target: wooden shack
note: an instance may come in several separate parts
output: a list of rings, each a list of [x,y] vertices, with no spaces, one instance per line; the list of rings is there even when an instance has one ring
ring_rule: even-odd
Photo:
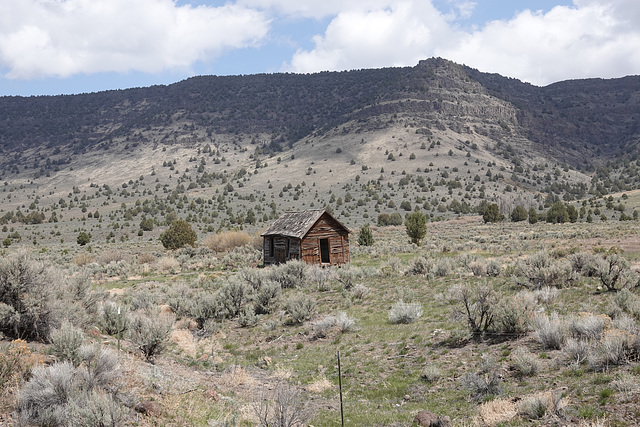
[[[289,260],[300,259],[309,264],[332,265],[338,265],[348,263],[350,259],[349,250],[349,229],[323,209],[321,210],[309,210],[298,212],[286,212],[279,218],[262,234],[263,239],[263,257],[265,265],[284,263]]]

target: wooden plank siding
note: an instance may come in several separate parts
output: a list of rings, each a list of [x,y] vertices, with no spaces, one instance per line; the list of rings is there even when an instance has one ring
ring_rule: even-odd
[[[302,240],[302,260],[309,264],[321,264],[320,243],[320,239],[328,239],[330,256],[330,265],[337,265],[349,262],[349,245],[348,232],[343,229],[334,219],[327,215],[323,215],[309,231]]]

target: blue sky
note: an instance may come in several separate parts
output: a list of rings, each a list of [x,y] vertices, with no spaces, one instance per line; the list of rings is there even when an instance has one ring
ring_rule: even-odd
[[[310,72],[414,65],[421,59],[439,56],[489,72],[494,72],[540,85],[568,79],[595,77],[611,78],[640,73],[640,3],[636,0],[493,0],[228,0],[3,0],[0,4],[0,95],[49,95],[92,92],[172,83],[196,75],[218,75],[284,72]]]

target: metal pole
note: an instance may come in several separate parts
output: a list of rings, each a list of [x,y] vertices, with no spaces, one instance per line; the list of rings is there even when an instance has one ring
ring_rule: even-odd
[[[341,426],[344,427],[344,422],[343,401],[342,389],[341,374],[341,368],[340,355],[340,351],[338,351],[337,356],[338,364],[339,386],[340,402],[341,422]]]

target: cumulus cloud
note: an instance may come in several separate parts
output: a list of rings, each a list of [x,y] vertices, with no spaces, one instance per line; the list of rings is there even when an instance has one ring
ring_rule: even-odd
[[[495,72],[541,85],[564,79],[592,77],[615,77],[627,74],[638,74],[640,70],[640,15],[636,0],[575,0],[572,7],[558,6],[545,13],[525,10],[508,20],[491,21],[471,32],[466,32],[455,25],[456,16],[444,15],[433,7],[430,1],[418,0],[405,0],[375,8],[348,10],[337,13],[323,34],[314,36],[314,49],[297,51],[283,69],[299,72],[351,69],[397,65],[413,65],[420,59],[438,55],[489,72]],[[454,1],[459,10],[458,17],[463,18],[472,13],[474,4],[466,1]],[[290,0],[250,0],[283,4],[288,4]]]
[[[352,10],[339,13],[328,26],[325,34],[314,38],[315,48],[309,51],[297,50],[290,63],[285,66],[299,72],[377,67],[397,65],[412,65],[423,59],[438,46],[447,46],[453,44],[461,36],[451,29],[445,17],[428,2],[420,1],[396,1],[393,5],[376,10]]]
[[[195,62],[214,58],[227,50],[257,45],[268,34],[270,22],[264,13],[241,5],[227,4],[219,7],[199,6],[178,6],[171,0],[2,0],[0,7],[0,68],[8,78],[27,79],[55,76],[64,77],[80,73],[143,71],[156,72],[173,69],[187,69]]]

